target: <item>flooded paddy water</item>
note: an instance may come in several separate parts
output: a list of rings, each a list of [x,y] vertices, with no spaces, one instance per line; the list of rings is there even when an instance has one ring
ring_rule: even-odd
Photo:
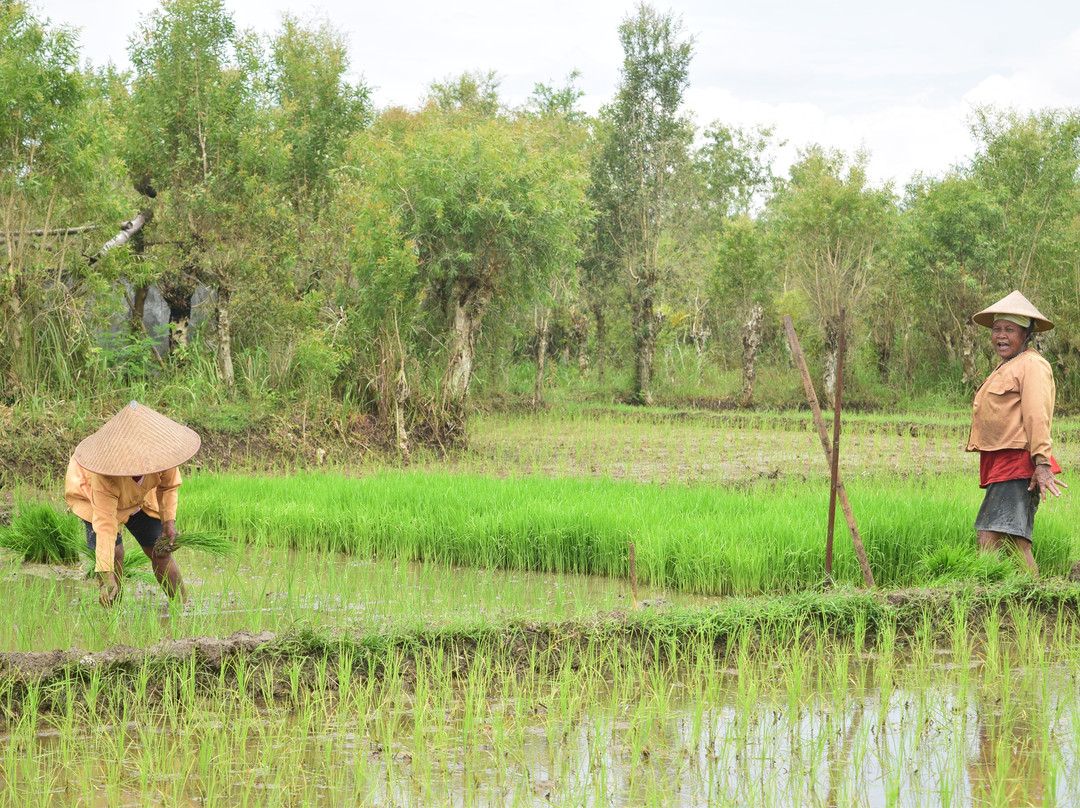
[[[0,603],[9,604],[8,620],[0,621],[0,652],[21,652],[74,646],[91,653],[117,644],[146,643],[168,638],[227,635],[239,630],[283,632],[301,626],[315,630],[331,628],[351,632],[379,631],[392,626],[430,626],[495,620],[570,619],[632,606],[632,593],[626,580],[595,576],[500,570],[481,570],[441,565],[364,559],[340,554],[248,547],[239,560],[225,562],[182,550],[176,555],[194,597],[187,606],[169,605],[157,584],[141,581],[129,584],[122,603],[105,620],[97,599],[97,586],[80,567],[14,566],[0,581]],[[705,605],[718,600],[642,586],[637,593],[646,608],[669,603],[681,606]]]
[[[332,664],[312,689],[270,698],[260,697],[259,668],[242,673],[256,684],[231,693],[186,693],[182,676],[153,701],[129,693],[130,712],[119,705],[92,714],[23,716],[0,730],[0,801],[14,805],[494,805],[1015,806],[1071,804],[1080,775],[1077,740],[1080,712],[1075,675],[1069,667],[1010,668],[1007,652],[997,659],[956,662],[949,654],[935,654],[931,663],[832,656],[817,663],[781,654],[765,666],[736,657],[717,664],[702,656],[677,666],[651,665],[644,659],[616,662],[605,648],[546,672],[507,669],[499,658],[454,677],[437,654],[419,657],[408,673],[391,665],[377,677],[342,677]]]

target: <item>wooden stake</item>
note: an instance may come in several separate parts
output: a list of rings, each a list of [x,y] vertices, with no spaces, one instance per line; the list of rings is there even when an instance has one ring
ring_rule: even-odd
[[[843,365],[845,345],[845,331],[844,326],[845,310],[841,307],[839,319],[838,350],[836,377],[836,388],[834,406],[833,442],[832,449],[830,474],[831,482],[827,532],[825,570],[827,579],[831,584],[832,576],[833,546],[838,474],[839,441],[841,421],[841,406],[843,379]]]
[[[820,440],[828,462],[832,464],[832,450],[820,407],[791,318],[785,314],[783,321],[795,361],[800,373]],[[847,495],[841,479],[837,473],[836,491],[838,499],[847,522],[860,566],[867,586],[873,588],[875,584]]]

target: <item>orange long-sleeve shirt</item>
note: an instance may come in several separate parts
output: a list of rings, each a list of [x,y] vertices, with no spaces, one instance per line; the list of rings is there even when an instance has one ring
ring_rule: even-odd
[[[1034,350],[1028,349],[1012,359],[999,365],[983,383],[975,395],[972,422],[967,451],[992,451],[1004,449],[1027,449],[1036,464],[1050,461],[1052,445],[1050,434],[1054,408],[1055,388],[1052,370],[1048,362]]]
[[[145,475],[140,484],[130,477],[115,477],[90,472],[83,468],[72,458],[69,462],[65,483],[65,500],[75,514],[92,525],[97,536],[95,572],[111,571],[113,567],[115,538],[120,526],[126,523],[129,517],[139,509],[163,522],[175,520],[178,501],[178,488],[182,481],[178,467]]]

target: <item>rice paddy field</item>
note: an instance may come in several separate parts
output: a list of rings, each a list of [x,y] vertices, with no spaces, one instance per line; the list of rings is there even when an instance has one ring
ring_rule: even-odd
[[[994,806],[1075,804],[1080,788],[1080,585],[1072,581],[1080,550],[1078,490],[1040,508],[1034,549],[1042,576],[1033,580],[1015,557],[977,555],[971,525],[980,500],[976,458],[965,454],[966,415],[847,418],[840,466],[878,587],[867,591],[839,513],[832,580],[823,574],[829,479],[821,448],[805,414],[720,414],[585,408],[554,413],[483,415],[473,423],[470,449],[447,458],[417,457],[409,465],[236,472],[185,471],[178,524],[181,532],[225,536],[238,551],[224,556],[177,550],[192,600],[172,603],[136,564],[119,606],[105,612],[76,548],[31,564],[17,531],[44,517],[58,547],[78,547],[83,525],[57,508],[59,484],[39,482],[15,493],[12,523],[1,529],[0,579],[0,805],[741,805]],[[1067,473],[1076,467],[1080,420],[1058,419],[1054,453]],[[141,554],[128,536],[128,561]]]

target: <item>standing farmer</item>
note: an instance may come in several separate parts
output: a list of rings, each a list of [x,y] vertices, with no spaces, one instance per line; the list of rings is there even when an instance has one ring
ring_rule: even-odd
[[[192,457],[200,446],[201,440],[195,432],[149,408],[132,401],[100,429],[79,444],[68,466],[65,485],[65,498],[72,511],[85,522],[88,547],[95,552],[95,570],[100,580],[99,602],[107,607],[120,596],[124,553],[120,526],[124,524],[150,559],[155,576],[169,597],[188,601],[180,570],[171,552],[172,542],[178,535],[175,521],[181,477],[177,466]],[[170,550],[154,552],[155,543],[163,536],[170,541]]]
[[[996,551],[1008,541],[1019,550],[1026,564],[1037,577],[1039,571],[1032,553],[1033,520],[1040,501],[1045,501],[1049,493],[1057,497],[1065,486],[1054,475],[1062,471],[1052,456],[1050,431],[1054,407],[1055,387],[1051,365],[1028,344],[1033,333],[1051,330],[1054,326],[1017,290],[972,317],[974,323],[990,328],[992,345],[1000,361],[975,394],[971,431],[966,451],[980,451],[980,486],[985,489],[985,497],[975,522],[980,552]]]

